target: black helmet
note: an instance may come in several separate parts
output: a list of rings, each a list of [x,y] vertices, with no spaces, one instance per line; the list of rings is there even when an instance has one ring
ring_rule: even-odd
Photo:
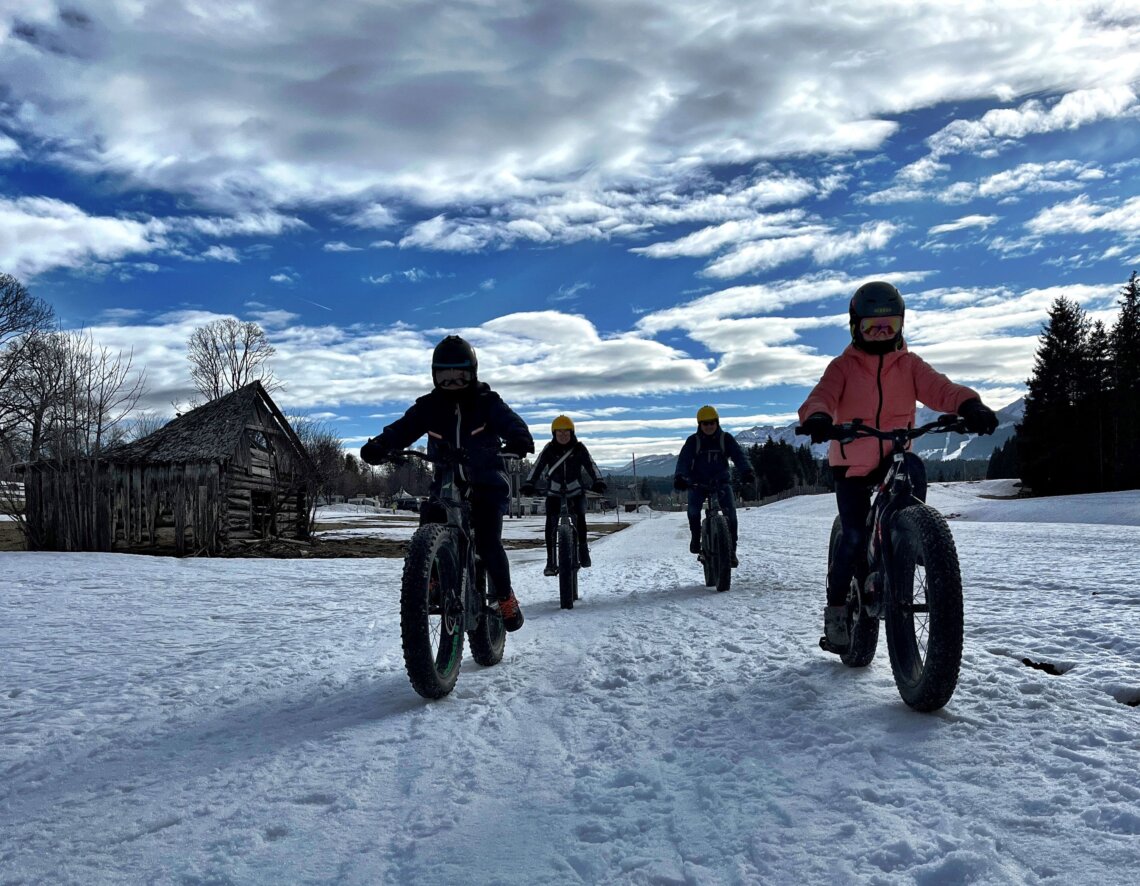
[[[433,384],[436,380],[436,371],[443,369],[465,369],[470,371],[472,382],[477,378],[478,362],[474,348],[464,339],[457,335],[449,335],[437,344],[433,352],[432,363]]]
[[[885,281],[872,281],[862,285],[856,290],[849,303],[849,324],[853,344],[858,348],[873,353],[885,353],[898,349],[902,342],[902,328],[893,338],[879,342],[866,342],[858,330],[860,321],[867,318],[893,316],[905,317],[905,304],[903,298],[895,286]]]

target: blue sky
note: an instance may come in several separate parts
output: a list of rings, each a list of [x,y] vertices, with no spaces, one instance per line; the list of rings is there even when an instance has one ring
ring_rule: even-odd
[[[600,462],[677,450],[702,403],[716,404],[730,430],[787,421],[830,359],[847,343],[846,300],[863,280],[891,279],[908,298],[907,339],[918,354],[998,407],[1021,396],[1049,304],[1064,294],[1110,325],[1120,288],[1140,262],[1140,3],[766,2],[645,3],[626,0],[306,3],[5,0],[0,16],[0,270],[16,275],[63,320],[146,367],[147,407],[165,414],[192,395],[184,345],[195,327],[227,315],[260,323],[275,346],[281,408],[327,421],[353,450],[429,387],[430,348],[445,334],[459,331],[477,346],[483,376],[527,419],[540,442],[558,412],[569,413]]]

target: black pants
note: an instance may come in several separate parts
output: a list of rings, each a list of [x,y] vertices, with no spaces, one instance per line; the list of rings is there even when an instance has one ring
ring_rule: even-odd
[[[734,496],[731,487],[727,482],[717,488],[717,498],[721,511],[725,517],[729,528],[733,553],[737,551],[738,528],[738,521]],[[688,492],[687,505],[687,515],[692,539],[699,543],[703,508],[705,500],[705,495],[703,491],[690,488]]]
[[[472,486],[470,495],[471,515],[471,524],[474,532],[476,553],[479,557],[499,599],[506,599],[513,593],[509,563],[502,541],[503,518],[507,511],[508,499],[497,487]],[[426,503],[421,512],[421,524],[434,521],[434,517],[428,511]]]
[[[846,600],[851,581],[857,570],[863,572],[864,549],[867,541],[866,526],[873,492],[889,469],[890,462],[884,462],[876,471],[866,476],[836,478],[835,486],[836,501],[841,522],[841,534],[830,563],[827,581],[827,605],[842,605]],[[914,485],[913,493],[920,501],[925,501],[927,488],[925,467],[919,457],[909,452],[905,455]],[[859,574],[860,582],[866,576]]]
[[[555,548],[558,524],[561,511],[561,498],[557,496],[547,496],[546,503],[545,536],[548,559],[551,563],[555,561]],[[579,553],[588,550],[587,537],[585,499],[585,495],[578,495],[568,499],[567,506],[574,521],[578,540]]]

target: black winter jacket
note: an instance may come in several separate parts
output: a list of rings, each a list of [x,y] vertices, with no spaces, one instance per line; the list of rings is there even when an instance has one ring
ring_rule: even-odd
[[[732,435],[718,428],[712,435],[699,431],[688,437],[678,457],[675,469],[675,477],[681,477],[692,483],[698,483],[707,486],[719,486],[729,483],[729,460],[735,463],[738,470],[745,475],[753,473],[753,469],[741,447]]]
[[[505,494],[509,489],[500,452],[504,450],[521,456],[534,451],[534,441],[525,422],[485,383],[479,382],[471,389],[458,394],[444,392],[437,388],[417,399],[401,418],[385,427],[375,441],[390,452],[406,448],[428,432],[435,433],[467,454],[468,464],[460,468],[460,479],[479,486],[496,487]],[[438,444],[429,436],[427,453],[432,454]]]
[[[585,445],[573,437],[570,443],[563,445],[554,440],[547,443],[539,455],[526,482],[535,485],[545,482],[548,486],[548,493],[554,495],[564,491],[571,496],[579,495],[584,491],[581,482],[582,473],[586,473],[591,485],[601,480],[600,472]]]

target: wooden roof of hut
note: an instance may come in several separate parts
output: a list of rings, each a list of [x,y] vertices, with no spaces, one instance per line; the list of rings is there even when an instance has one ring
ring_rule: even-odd
[[[313,468],[310,457],[295,432],[259,381],[254,381],[233,392],[196,408],[176,418],[144,438],[106,450],[100,458],[119,463],[172,463],[227,461],[234,456],[250,417],[259,401],[272,414],[297,458],[309,468]]]

